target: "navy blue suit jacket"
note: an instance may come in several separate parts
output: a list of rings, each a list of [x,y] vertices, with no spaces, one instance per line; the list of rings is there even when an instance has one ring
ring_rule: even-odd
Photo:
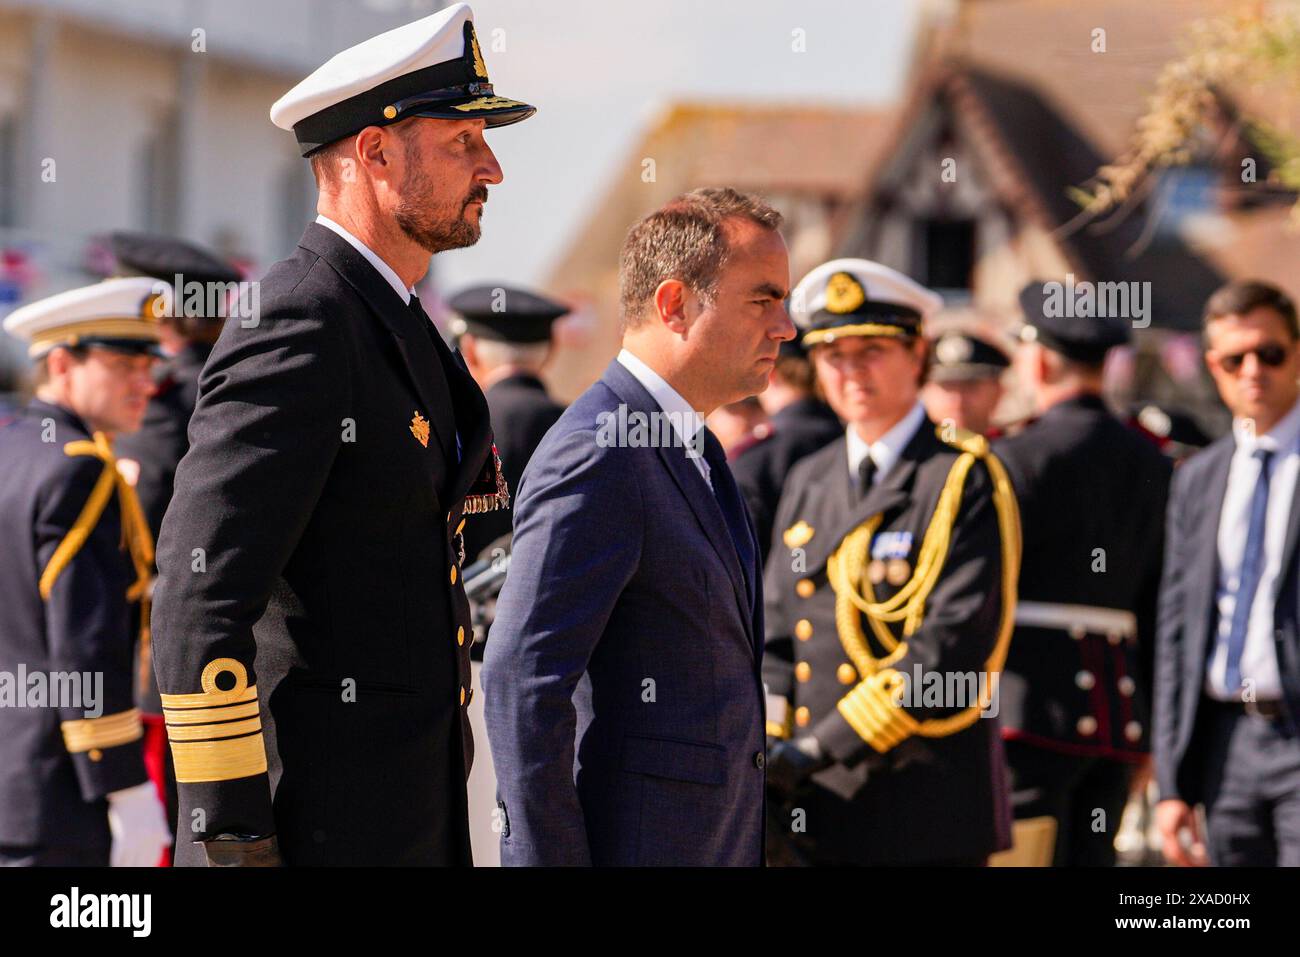
[[[1155,672],[1155,711],[1153,745],[1156,778],[1162,799],[1179,798],[1191,804],[1203,800],[1202,786],[1207,773],[1216,774],[1218,769],[1203,767],[1204,748],[1195,737],[1212,638],[1218,617],[1216,602],[1219,571],[1217,535],[1235,442],[1231,432],[1190,458],[1174,472],[1168,508],[1164,571],[1161,586]],[[1275,590],[1275,645],[1284,701],[1292,720],[1300,721],[1300,575],[1297,564],[1300,553],[1300,489],[1298,485],[1288,519],[1281,569]]]
[[[624,367],[613,361],[602,377],[567,410],[539,446],[523,476],[515,508],[512,561],[487,644],[482,675],[488,736],[495,765],[502,822],[503,865],[761,865],[763,857],[764,783],[764,703],[760,669],[763,639],[761,577],[756,536],[716,439],[705,432],[716,496],[683,447],[610,447],[601,440],[602,413],[658,414],[658,403]]]

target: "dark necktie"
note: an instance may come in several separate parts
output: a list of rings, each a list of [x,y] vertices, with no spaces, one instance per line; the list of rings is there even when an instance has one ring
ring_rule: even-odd
[[[858,468],[858,498],[860,502],[870,492],[877,469],[876,463],[869,452],[860,462]]]
[[[455,461],[459,463],[461,456],[461,443],[459,422],[456,416],[456,405],[453,393],[454,374],[450,364],[455,362],[459,357],[459,353],[452,353],[423,309],[418,296],[412,295],[409,302],[409,308],[419,324],[432,341],[444,371],[447,384],[453,423],[455,423],[454,438],[454,448],[446,451],[454,451]],[[463,369],[463,358],[459,361]]]
[[[753,583],[750,579],[750,563],[753,559],[753,552],[749,545],[750,539],[741,497],[720,443],[712,433],[703,428],[697,436],[692,448],[703,448],[705,462],[709,467],[709,480],[737,554],[745,580],[748,600],[753,603]]]
[[[1270,479],[1269,472],[1272,451],[1260,448],[1252,454],[1260,464],[1259,477],[1251,500],[1247,538],[1239,573],[1229,637],[1225,680],[1229,691],[1235,696],[1241,689],[1241,661],[1250,619],[1250,613],[1265,563],[1264,542]]]

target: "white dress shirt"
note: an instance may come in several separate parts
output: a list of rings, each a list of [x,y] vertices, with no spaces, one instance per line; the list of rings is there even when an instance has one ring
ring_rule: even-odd
[[[925,411],[920,401],[877,441],[868,444],[859,434],[851,423],[846,430],[848,463],[851,479],[855,487],[858,480],[860,463],[869,454],[876,467],[872,485],[879,484],[892,468],[925,419]]]
[[[1226,685],[1228,646],[1239,578],[1248,534],[1251,501],[1259,478],[1260,463],[1252,457],[1258,447],[1273,450],[1264,536],[1264,563],[1250,613],[1240,665],[1242,680],[1250,682],[1255,700],[1277,700],[1282,694],[1274,641],[1274,605],[1288,523],[1300,467],[1300,401],[1269,432],[1255,437],[1242,421],[1234,421],[1233,430],[1236,443],[1221,511],[1217,539],[1219,570],[1216,592],[1218,627],[1207,669],[1205,692],[1218,700],[1240,700],[1241,691],[1234,693]]]
[[[398,275],[388,264],[348,230],[324,215],[318,215],[315,221],[334,232],[350,244],[370,263],[391,286],[405,304],[409,305],[411,297],[415,295],[415,289],[405,287]]]
[[[710,467],[702,454],[694,454],[694,436],[704,425],[704,418],[665,380],[645,363],[626,349],[621,349],[616,360],[627,369],[650,394],[668,418],[683,447],[711,489]]]

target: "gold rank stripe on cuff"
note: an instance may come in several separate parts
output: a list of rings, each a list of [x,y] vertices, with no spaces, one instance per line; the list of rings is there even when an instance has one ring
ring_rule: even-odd
[[[837,710],[854,731],[877,752],[885,753],[917,732],[920,724],[900,705],[895,703],[891,689],[896,671],[887,670],[861,682],[847,695],[837,703]]]
[[[201,676],[202,694],[160,694],[178,783],[190,784],[231,780],[266,773],[267,765],[264,737],[262,733],[256,685],[249,685],[246,667],[234,658],[219,658],[208,663]],[[221,689],[216,680],[224,673],[234,677],[233,687]]]
[[[65,721],[60,723],[65,745],[69,753],[81,753],[97,749],[106,749],[139,740],[143,735],[143,727],[139,709],[130,710],[94,719],[82,719]]]

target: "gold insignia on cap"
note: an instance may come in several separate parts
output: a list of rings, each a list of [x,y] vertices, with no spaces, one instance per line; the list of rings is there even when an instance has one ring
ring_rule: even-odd
[[[788,548],[799,548],[803,546],[813,538],[815,530],[805,521],[801,520],[784,532],[783,540]]]
[[[465,111],[483,109],[496,109],[523,105],[518,101],[507,98],[495,96],[486,96],[461,104],[450,107],[459,111]]]
[[[396,117],[398,112],[397,108],[393,105],[386,105],[383,110],[383,116],[387,119],[392,119]]]
[[[826,290],[826,309],[833,314],[846,314],[854,312],[866,301],[866,294],[858,280],[847,272],[836,272],[828,279]]]
[[[140,317],[147,322],[157,323],[166,311],[166,298],[160,293],[151,293],[143,300],[140,310]],[[157,303],[161,300],[163,304],[160,308]]]
[[[430,430],[428,420],[424,419],[420,413],[416,411],[410,424],[409,428],[414,437],[419,441],[422,446],[427,447],[428,445]]]
[[[485,80],[488,80],[488,74],[472,24],[469,24],[469,32],[473,61],[473,68],[475,75]]]

